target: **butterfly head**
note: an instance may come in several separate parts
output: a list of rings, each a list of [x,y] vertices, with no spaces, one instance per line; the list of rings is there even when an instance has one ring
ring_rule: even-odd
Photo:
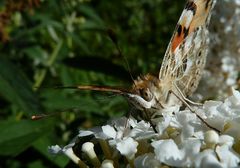
[[[127,96],[131,104],[132,103],[137,109],[142,110],[159,109],[159,101],[158,103],[159,97],[159,91],[161,90],[160,86],[160,82],[159,79],[151,75],[145,75],[147,76],[139,77],[136,81],[135,79],[134,84],[131,93],[130,92]]]

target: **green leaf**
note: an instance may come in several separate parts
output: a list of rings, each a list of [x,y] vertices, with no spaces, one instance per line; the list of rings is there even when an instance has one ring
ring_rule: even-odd
[[[9,101],[14,104],[15,104],[20,108],[26,113],[30,115],[34,114],[35,113],[42,113],[43,111],[41,107],[37,98],[37,96],[33,91],[31,87],[31,85],[29,81],[19,68],[16,67],[16,66],[6,59],[0,57],[0,92],[2,95],[4,97]]]
[[[27,147],[31,146],[33,142],[37,139],[50,131],[52,126],[50,120],[33,121],[29,120],[13,121],[7,120],[9,121],[1,121],[0,124],[0,155],[15,155],[15,156],[26,149]]]

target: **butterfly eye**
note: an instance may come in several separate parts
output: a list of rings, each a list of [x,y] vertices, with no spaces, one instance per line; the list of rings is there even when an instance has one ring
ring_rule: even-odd
[[[140,91],[140,96],[147,101],[150,101],[152,98],[153,97],[152,94],[148,88],[146,90],[145,88],[143,89],[138,90]]]

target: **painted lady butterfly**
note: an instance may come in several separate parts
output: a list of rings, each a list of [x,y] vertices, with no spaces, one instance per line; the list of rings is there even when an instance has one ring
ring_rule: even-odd
[[[158,78],[150,75],[138,78],[134,83],[133,87],[132,94],[128,94],[130,101],[138,108],[145,111],[150,118],[156,111],[170,106],[182,103],[182,99],[188,101],[187,97],[191,95],[196,89],[201,78],[205,64],[207,54],[208,38],[208,27],[212,10],[217,0],[188,0],[179,20],[174,33],[169,44],[165,54]]]

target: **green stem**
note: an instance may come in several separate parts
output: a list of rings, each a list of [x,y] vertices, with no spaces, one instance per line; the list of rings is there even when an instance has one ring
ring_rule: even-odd
[[[40,87],[43,81],[44,80],[48,70],[52,65],[56,59],[60,50],[62,46],[63,42],[64,41],[60,40],[54,49],[47,62],[47,68],[40,70],[40,71],[36,78],[35,82],[33,86],[33,89],[36,90]]]

